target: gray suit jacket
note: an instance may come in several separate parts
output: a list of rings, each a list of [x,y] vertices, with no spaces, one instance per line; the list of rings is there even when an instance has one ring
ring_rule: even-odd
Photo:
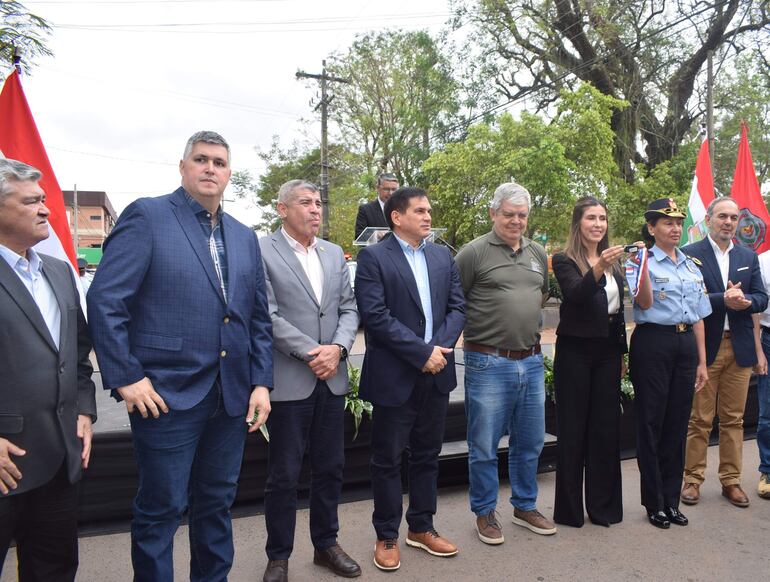
[[[0,436],[27,451],[25,456],[11,457],[23,475],[17,488],[10,495],[26,492],[45,484],[52,478],[64,461],[70,482],[76,482],[80,478],[82,445],[76,434],[77,414],[96,416],[95,388],[91,379],[92,369],[89,359],[91,345],[72,270],[64,261],[41,254],[43,274],[53,289],[61,314],[60,337],[58,350],[33,298],[5,260],[0,259],[0,368],[2,375],[0,382]]]
[[[348,270],[342,249],[335,244],[320,240],[317,247],[323,271],[323,283],[322,302],[318,304],[310,282],[284,236],[279,230],[259,240],[265,270],[269,307],[273,328],[274,388],[270,395],[271,401],[292,401],[307,398],[315,387],[317,379],[308,365],[308,352],[322,344],[339,344],[350,350],[354,341],[359,319]],[[346,361],[339,364],[337,373],[326,382],[333,393],[338,395],[348,393],[348,377]]]

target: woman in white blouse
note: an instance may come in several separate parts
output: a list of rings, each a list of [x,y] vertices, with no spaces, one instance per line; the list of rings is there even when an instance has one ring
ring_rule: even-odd
[[[622,521],[622,497],[619,438],[620,406],[620,385],[624,354],[627,350],[623,303],[623,282],[620,262],[623,246],[609,246],[607,211],[605,204],[592,196],[578,199],[573,210],[570,232],[565,252],[553,255],[552,267],[562,292],[554,365],[554,376],[558,429],[556,484],[554,522],[581,528],[584,522],[583,499],[583,478],[585,469],[585,503],[589,519],[595,524],[605,526]]]

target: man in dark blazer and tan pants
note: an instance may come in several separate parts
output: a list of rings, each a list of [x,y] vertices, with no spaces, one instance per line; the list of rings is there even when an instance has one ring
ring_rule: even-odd
[[[74,581],[78,563],[77,526],[77,485],[83,468],[88,467],[91,445],[91,425],[96,416],[95,394],[89,357],[91,346],[72,268],[64,261],[36,253],[31,247],[49,236],[48,209],[45,204],[45,194],[38,183],[42,174],[35,168],[14,160],[0,159],[0,338],[0,366],[3,374],[0,389],[0,571],[12,539],[16,541],[20,581]]]
[[[719,415],[719,477],[722,487],[722,495],[735,506],[744,507],[749,506],[749,500],[740,485],[742,469],[743,419],[752,367],[757,363],[752,314],[764,312],[768,302],[756,253],[752,249],[732,243],[738,224],[741,209],[731,197],[719,197],[708,206],[706,219],[709,233],[706,238],[681,249],[687,254],[698,259],[713,311],[704,321],[708,371],[708,382],[694,397],[687,438],[684,483],[681,499],[684,504],[695,505],[700,499],[699,489],[705,478],[707,445],[715,413]]]

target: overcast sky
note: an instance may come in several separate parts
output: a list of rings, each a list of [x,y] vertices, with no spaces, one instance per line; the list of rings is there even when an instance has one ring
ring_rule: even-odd
[[[218,130],[231,143],[233,170],[249,169],[255,177],[263,170],[254,148],[268,149],[275,134],[285,147],[306,135],[320,142],[319,129],[309,105],[316,92],[294,78],[297,70],[320,73],[321,61],[332,52],[345,50],[359,33],[393,27],[438,31],[450,16],[447,0],[394,0],[385,3],[372,0],[136,0],[44,1],[22,0],[29,9],[55,25],[49,44],[55,56],[38,60],[32,74],[21,81],[61,188],[106,191],[118,213],[136,197],[166,194],[179,186],[178,162],[187,138],[198,129]],[[228,204],[228,211],[249,225],[256,221],[257,211],[242,203]]]

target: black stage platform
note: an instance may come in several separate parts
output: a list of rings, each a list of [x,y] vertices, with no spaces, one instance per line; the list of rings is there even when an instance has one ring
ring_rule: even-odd
[[[125,405],[114,401],[102,388],[100,375],[95,373],[99,420],[94,426],[94,438],[90,466],[83,478],[80,494],[80,524],[85,533],[99,533],[126,529],[137,484],[137,476],[130,431]],[[464,401],[464,365],[457,364],[458,387],[451,395],[440,462],[439,487],[467,483],[467,452]],[[237,495],[233,512],[237,515],[261,513],[266,470],[267,444],[260,433],[248,434]],[[357,439],[353,440],[353,419],[349,414],[346,418],[346,462],[342,495],[348,500],[369,497],[369,455],[370,421],[363,419]],[[555,469],[556,436],[555,413],[552,401],[546,399],[546,443],[540,458],[539,471],[549,471]],[[623,458],[635,457],[635,442],[633,418],[633,401],[623,402],[624,409],[621,434],[621,446]],[[756,380],[752,378],[744,422],[746,437],[755,435],[757,417]],[[507,478],[507,437],[503,437],[499,451],[501,478]],[[306,465],[301,479],[300,504],[306,497],[309,486],[309,470]],[[354,354],[351,358],[353,365],[360,366],[363,356]],[[462,350],[457,349],[456,362],[463,362]]]

